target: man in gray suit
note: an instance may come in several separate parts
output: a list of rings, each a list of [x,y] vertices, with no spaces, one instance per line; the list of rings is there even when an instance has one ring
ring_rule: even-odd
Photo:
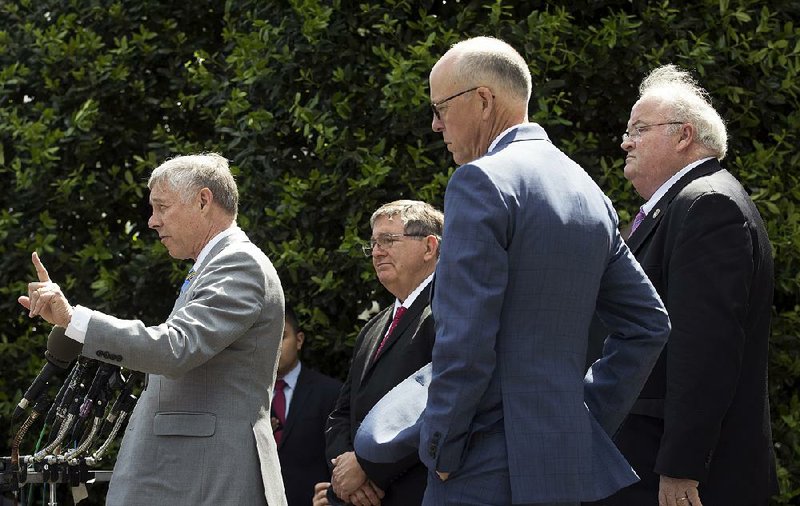
[[[604,497],[637,479],[610,439],[634,401],[666,341],[670,323],[658,295],[620,236],[614,207],[585,171],[555,147],[539,125],[528,122],[527,111],[532,88],[529,68],[521,56],[504,41],[481,36],[455,45],[434,65],[429,78],[434,131],[439,132],[458,165],[446,189],[444,233],[432,306],[436,327],[428,401],[422,418],[419,455],[429,472],[424,504],[576,504],[582,500]],[[603,356],[584,377],[589,327],[596,310],[610,330]]]
[[[225,158],[215,154],[174,157],[154,170],[148,183],[152,213],[149,223],[174,259],[195,259],[168,320],[150,328],[140,321],[123,320],[83,307],[70,305],[57,284],[53,283],[36,253],[32,254],[39,281],[28,284],[28,295],[18,298],[22,305],[51,323],[65,328],[68,337],[83,343],[82,355],[150,374],[149,381],[133,413],[120,450],[107,497],[107,505],[227,505],[282,506],[286,502],[270,420],[270,398],[284,322],[284,298],[280,281],[267,256],[235,225],[239,194]]]

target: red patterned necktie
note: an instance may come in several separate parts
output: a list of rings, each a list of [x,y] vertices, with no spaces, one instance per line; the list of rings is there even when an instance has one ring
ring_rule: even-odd
[[[646,213],[644,211],[641,207],[639,211],[636,215],[632,224],[631,230],[631,234],[635,231],[645,218],[646,217]]]
[[[377,359],[382,351],[386,343],[393,332],[402,316],[405,312],[407,308],[401,306],[397,308],[397,309],[391,324],[387,333],[384,337],[379,346],[374,356],[373,361]]]
[[[277,379],[275,382],[274,393],[272,405],[272,410],[279,421],[278,428],[273,433],[277,444],[280,444],[282,437],[283,428],[285,424],[286,406],[286,399],[284,389],[287,383],[282,379]]]

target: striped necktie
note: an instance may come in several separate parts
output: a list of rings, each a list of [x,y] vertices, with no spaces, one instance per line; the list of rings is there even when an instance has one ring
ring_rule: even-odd
[[[640,208],[639,212],[636,215],[633,221],[631,229],[631,234],[635,233],[634,232],[642,222],[645,219],[646,215],[643,208]]]
[[[389,338],[391,336],[402,316],[406,311],[407,308],[401,306],[397,308],[397,309],[391,324],[388,331],[382,340],[374,356],[373,361],[377,360]]]

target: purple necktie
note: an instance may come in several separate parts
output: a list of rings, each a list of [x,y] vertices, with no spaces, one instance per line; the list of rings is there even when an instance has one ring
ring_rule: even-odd
[[[279,421],[279,426],[273,433],[277,444],[280,444],[282,437],[282,431],[285,423],[286,411],[286,399],[284,389],[287,383],[282,379],[278,379],[275,381],[274,394],[272,404],[272,410]]]
[[[631,234],[635,231],[645,218],[646,217],[646,213],[644,211],[642,207],[636,215],[633,221],[631,229]]]
[[[383,348],[396,327],[399,321],[406,310],[406,308],[400,305],[397,309],[391,324],[387,333],[384,337],[379,346],[374,356],[373,361],[377,359],[382,351]]]

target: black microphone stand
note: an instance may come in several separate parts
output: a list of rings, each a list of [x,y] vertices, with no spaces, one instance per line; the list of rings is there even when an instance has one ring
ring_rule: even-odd
[[[106,364],[97,365],[98,361],[81,357],[70,372],[52,404],[44,392],[38,397],[30,414],[22,424],[13,440],[11,457],[0,457],[0,492],[14,492],[16,506],[20,487],[29,484],[42,483],[49,484],[49,506],[56,506],[56,484],[68,483],[74,487],[82,486],[90,481],[99,482],[110,481],[112,471],[90,469],[98,464],[119,433],[138,400],[133,392],[142,382],[144,374],[132,371],[124,378],[119,367]],[[44,424],[53,423],[50,429],[52,438],[43,448],[32,455],[20,456],[19,451],[22,440],[31,427],[47,411]],[[74,448],[64,451],[61,447],[71,430],[70,441],[76,441]],[[104,419],[105,412],[116,391],[120,391]],[[103,441],[93,453],[91,449],[97,440]],[[90,415],[92,419],[91,427],[84,428]],[[87,385],[92,376],[94,381]]]

